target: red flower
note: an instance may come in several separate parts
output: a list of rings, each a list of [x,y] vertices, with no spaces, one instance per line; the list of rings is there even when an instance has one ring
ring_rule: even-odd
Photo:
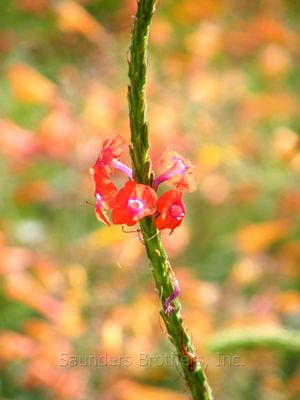
[[[126,144],[124,139],[119,135],[113,139],[109,139],[103,142],[102,150],[99,155],[97,161],[96,159],[96,163],[102,164],[102,166],[106,167],[111,168],[111,163],[113,159],[117,159],[117,161],[124,152],[126,148]]]
[[[96,203],[95,210],[98,219],[110,226],[110,223],[105,211],[113,209],[115,203],[115,197],[117,193],[117,189],[110,179],[110,174],[116,171],[116,169],[120,170],[132,178],[132,172],[130,168],[120,162],[119,158],[123,153],[126,147],[125,140],[120,136],[116,136],[115,138],[106,140],[103,144],[102,149],[93,166],[90,170],[90,172],[93,177],[95,184],[95,189],[94,194],[96,198]]]
[[[95,209],[97,218],[101,221],[108,225],[111,225],[105,211],[112,208],[115,203],[115,198],[117,191],[117,187],[113,184],[109,178],[108,174],[104,168],[95,166],[90,171],[93,177],[95,185],[95,189],[94,193],[96,200],[96,204]]]
[[[175,190],[169,190],[162,195],[158,200],[157,205],[157,210],[159,214],[155,222],[157,228],[161,230],[164,229],[171,229],[170,235],[174,229],[180,225],[185,215],[186,211],[184,204],[182,200],[182,192]]]
[[[170,147],[167,147],[164,151],[161,157],[160,163],[162,167],[166,169],[166,171],[156,178],[154,182],[154,188],[156,189],[158,185],[166,181],[167,183],[175,186],[177,190],[193,192],[196,188],[196,176],[195,172],[196,166],[190,161],[186,159]]]
[[[103,197],[98,193],[97,192],[96,198],[96,202],[95,209],[96,215],[98,220],[103,222],[107,225],[110,225],[110,222],[106,212],[108,208],[103,201]]]
[[[104,198],[105,196],[106,200],[105,200],[108,204],[111,208],[114,204],[114,198],[117,192],[117,189],[110,179],[108,174],[107,173],[104,169],[98,168],[96,169],[92,168],[91,171],[94,180],[95,186],[95,190],[94,195],[96,196],[98,192]]]
[[[126,148],[126,144],[124,139],[119,135],[113,139],[109,139],[103,142],[102,150],[93,165],[93,169],[104,169],[108,174],[115,172],[115,170],[119,170],[125,173],[132,180],[132,170],[124,164],[119,161],[120,156],[122,155]]]
[[[126,224],[130,226],[133,225],[144,217],[155,213],[155,206],[157,199],[157,195],[155,191],[149,186],[141,184],[138,184],[132,181],[128,181],[125,185],[117,194],[115,199],[116,203],[114,208],[113,208],[111,217],[114,224]]]

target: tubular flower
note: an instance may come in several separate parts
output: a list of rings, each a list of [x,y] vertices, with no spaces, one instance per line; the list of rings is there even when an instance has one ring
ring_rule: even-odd
[[[186,159],[170,147],[167,147],[164,151],[161,157],[160,164],[163,168],[166,168],[166,171],[157,177],[154,181],[154,188],[156,189],[163,182],[167,181],[167,183],[175,186],[178,190],[191,192],[196,190],[196,176],[195,172],[196,166],[190,161]]]
[[[116,170],[119,170],[123,172],[132,180],[132,170],[126,165],[119,161],[120,156],[125,152],[126,146],[125,140],[119,135],[113,139],[109,139],[104,141],[102,149],[93,167],[95,169],[105,169],[107,173],[112,173]]]
[[[109,219],[106,214],[106,210],[110,209],[114,206],[115,202],[115,198],[117,191],[116,186],[111,182],[105,169],[101,168],[92,168],[90,171],[93,177],[95,185],[95,190],[94,194],[96,199],[95,211],[98,219],[106,224],[106,225],[110,225]]]
[[[176,190],[169,190],[162,195],[158,200],[157,205],[157,210],[159,214],[155,222],[156,226],[159,230],[167,229],[171,230],[170,235],[174,230],[174,229],[180,225],[185,215],[186,211],[182,198],[183,192]]]
[[[157,195],[155,191],[149,186],[141,184],[138,184],[132,181],[128,181],[125,185],[117,194],[115,200],[115,205],[112,211],[111,217],[114,224],[126,224],[131,226],[146,216],[154,214],[156,211],[155,207],[157,199]]]

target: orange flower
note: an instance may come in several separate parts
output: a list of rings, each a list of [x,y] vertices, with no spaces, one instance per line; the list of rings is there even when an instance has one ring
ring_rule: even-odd
[[[193,192],[196,188],[196,178],[195,171],[196,167],[191,161],[187,160],[182,156],[170,147],[167,147],[164,151],[161,157],[160,163],[164,169],[166,167],[166,171],[156,178],[154,182],[154,188],[156,188],[163,182],[167,181],[167,183],[175,186],[177,190]]]

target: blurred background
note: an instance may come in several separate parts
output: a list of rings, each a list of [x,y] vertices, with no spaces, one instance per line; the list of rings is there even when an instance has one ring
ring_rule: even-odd
[[[93,184],[89,171],[103,140],[118,134],[130,139],[126,98],[127,82],[127,56],[132,18],[136,9],[135,0],[1,0],[0,11],[0,192],[0,399],[24,399],[179,400],[188,398],[177,367],[160,359],[141,365],[140,355],[175,357],[157,313],[160,308],[143,248],[135,233],[123,233],[120,227],[105,227],[96,220],[93,208],[85,204],[86,199],[93,202]],[[181,284],[185,321],[203,359],[216,396],[219,400],[300,400],[300,235],[299,222],[300,200],[300,73],[300,5],[298,0],[232,0],[161,0],[152,26],[147,90],[151,139],[151,154],[155,166],[164,147],[171,145],[198,164],[198,191],[186,196],[187,216],[183,225],[164,241]]]

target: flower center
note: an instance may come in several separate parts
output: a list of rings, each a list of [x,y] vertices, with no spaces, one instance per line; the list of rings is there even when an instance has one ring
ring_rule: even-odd
[[[102,196],[98,193],[96,193],[96,196],[97,204],[101,204],[102,200]]]
[[[183,209],[182,206],[178,205],[172,205],[170,209],[170,213],[173,218],[177,220],[181,220],[183,219],[185,214]]]
[[[137,199],[129,199],[128,201],[128,205],[131,210],[135,212],[143,209],[144,207],[144,203],[141,201]]]

